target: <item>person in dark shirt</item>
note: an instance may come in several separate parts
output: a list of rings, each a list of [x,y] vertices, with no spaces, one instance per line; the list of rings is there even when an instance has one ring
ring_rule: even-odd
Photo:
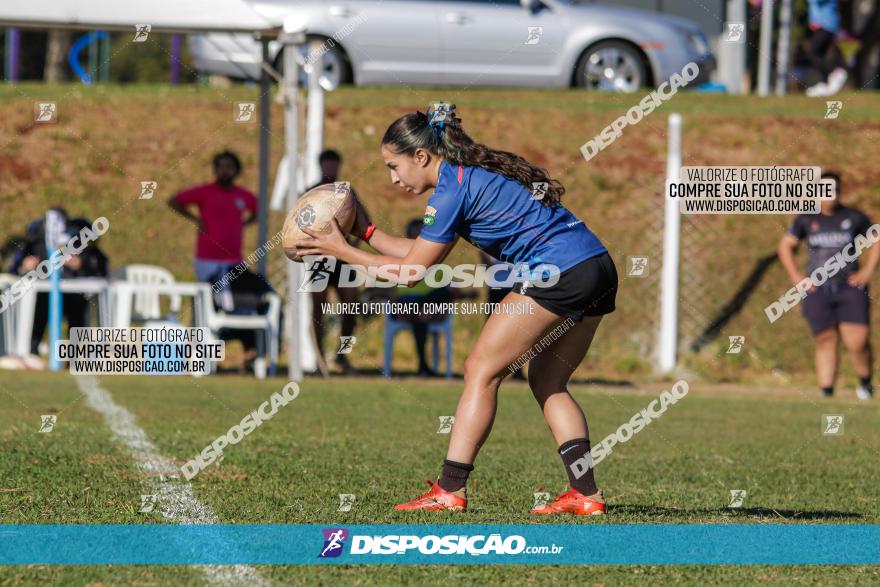
[[[810,97],[817,97],[830,96],[840,91],[845,85],[848,75],[846,69],[827,57],[828,52],[831,47],[835,47],[839,53],[837,46],[837,38],[841,30],[841,17],[837,0],[808,0],[808,19],[810,32],[807,56],[808,62],[820,74],[820,81],[806,90],[806,95]]]
[[[11,269],[12,273],[24,274],[36,268],[40,263],[48,258],[45,239],[45,220],[39,219],[29,224],[23,247],[16,256]],[[65,279],[84,277],[106,277],[108,273],[108,259],[94,241],[77,255],[73,255],[63,264],[61,277]],[[63,295],[63,313],[70,328],[85,327],[89,300],[82,294],[68,293]],[[31,340],[31,354],[37,355],[48,321],[48,293],[42,292],[37,294]],[[66,243],[85,228],[93,226],[91,222],[84,218],[75,218],[66,222],[66,230],[63,239]],[[57,209],[66,218],[67,214],[62,209]]]
[[[840,270],[819,287],[812,286],[802,304],[802,311],[816,340],[815,365],[818,382],[822,396],[832,396],[838,362],[838,343],[841,339],[849,353],[860,382],[856,392],[859,399],[867,400],[872,397],[872,355],[869,333],[869,302],[868,283],[880,260],[880,246],[872,246],[863,252],[863,257],[841,266]],[[794,260],[794,254],[800,242],[805,241],[808,248],[808,274],[821,267],[845,247],[852,243],[857,235],[864,235],[873,224],[864,213],[857,209],[842,205],[840,199],[840,178],[835,172],[825,172],[822,178],[835,180],[837,200],[822,200],[821,214],[806,214],[798,216],[780,242],[778,250],[780,260],[794,284],[806,279]]]

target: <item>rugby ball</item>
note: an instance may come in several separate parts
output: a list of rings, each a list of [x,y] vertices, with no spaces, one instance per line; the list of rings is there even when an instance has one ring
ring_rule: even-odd
[[[301,229],[305,228],[323,234],[329,234],[331,230],[331,220],[335,217],[344,235],[348,235],[354,224],[356,211],[355,200],[347,181],[320,185],[304,194],[296,203],[287,215],[282,231],[282,246],[287,257],[296,262],[303,262],[292,242],[313,239]]]

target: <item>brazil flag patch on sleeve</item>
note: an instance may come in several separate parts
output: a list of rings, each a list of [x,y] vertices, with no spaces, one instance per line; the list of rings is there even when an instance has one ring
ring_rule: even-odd
[[[433,225],[435,221],[436,209],[430,205],[426,207],[425,213],[423,219],[423,224],[427,226]]]

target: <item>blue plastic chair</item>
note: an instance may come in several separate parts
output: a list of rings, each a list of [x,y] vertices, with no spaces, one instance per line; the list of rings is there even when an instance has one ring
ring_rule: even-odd
[[[427,330],[432,342],[432,355],[433,369],[439,372],[439,335],[443,333],[445,340],[446,368],[445,378],[449,379],[453,378],[452,366],[452,331],[453,315],[448,313],[443,320],[427,323]],[[413,331],[412,324],[408,322],[397,320],[393,316],[385,314],[385,321],[384,354],[383,373],[384,377],[390,377],[392,372],[393,347],[395,335],[403,330]]]

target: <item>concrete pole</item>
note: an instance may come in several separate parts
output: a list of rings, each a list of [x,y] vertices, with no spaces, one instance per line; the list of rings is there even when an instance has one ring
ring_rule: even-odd
[[[677,353],[678,292],[680,243],[680,218],[679,203],[669,198],[665,198],[665,213],[663,259],[661,279],[661,317],[658,341],[658,368],[660,372],[667,373],[673,371],[676,365]],[[681,139],[682,117],[677,112],[669,115],[668,146],[666,180],[679,180],[681,164]]]

